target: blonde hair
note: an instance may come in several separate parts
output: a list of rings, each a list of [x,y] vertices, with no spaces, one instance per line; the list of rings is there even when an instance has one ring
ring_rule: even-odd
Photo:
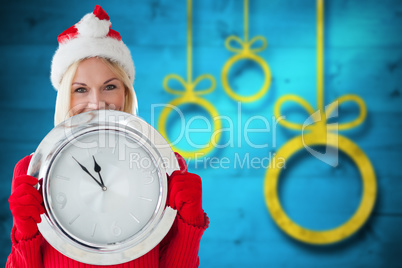
[[[70,112],[71,90],[71,85],[79,64],[87,58],[85,58],[75,62],[69,66],[62,79],[59,86],[56,101],[54,121],[54,125],[57,125],[71,116]],[[122,81],[125,87],[125,102],[123,110],[125,112],[136,115],[137,113],[138,107],[136,95],[132,84],[128,76],[122,67],[117,63],[105,58],[99,57],[98,58],[109,67],[112,72],[116,75],[118,79]]]

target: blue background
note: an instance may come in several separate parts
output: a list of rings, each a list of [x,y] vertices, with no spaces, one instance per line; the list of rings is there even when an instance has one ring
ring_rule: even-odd
[[[258,55],[266,61],[272,72],[272,82],[268,92],[260,101],[240,105],[226,95],[222,87],[220,74],[225,63],[234,54],[224,48],[224,41],[231,33],[243,38],[243,1],[215,0],[193,0],[193,77],[206,73],[213,75],[217,82],[216,90],[203,97],[213,103],[220,115],[232,118],[234,132],[223,134],[221,144],[234,140],[232,145],[217,150],[207,157],[228,161],[220,167],[205,158],[197,162],[189,160],[189,170],[202,176],[204,208],[212,222],[202,238],[200,249],[201,267],[400,267],[402,248],[402,172],[400,168],[402,157],[402,102],[401,98],[402,64],[402,0],[326,0],[325,7],[325,100],[326,105],[344,94],[357,94],[367,103],[368,115],[362,126],[341,133],[360,146],[372,162],[377,177],[378,195],[374,211],[364,227],[349,239],[331,246],[312,246],[295,241],[280,230],[273,221],[266,207],[263,192],[263,185],[266,166],[252,166],[248,159],[263,159],[270,156],[290,139],[300,133],[282,128],[271,125],[271,131],[251,133],[248,137],[252,143],[260,145],[269,144],[264,148],[254,148],[243,137],[248,119],[258,116],[272,123],[273,107],[279,97],[286,94],[296,94],[306,99],[316,108],[316,12],[314,0],[250,0],[249,36],[264,35],[268,41],[268,47]],[[53,127],[54,106],[56,94],[49,81],[51,58],[58,45],[56,39],[58,34],[80,20],[83,15],[92,11],[95,4],[100,4],[110,16],[115,30],[119,31],[132,53],[136,67],[135,87],[139,101],[140,116],[150,123],[157,122],[158,114],[153,115],[151,105],[168,103],[176,97],[163,91],[162,81],[166,75],[173,72],[186,78],[186,1],[58,1],[42,0],[36,1],[2,1],[0,13],[3,21],[1,25],[0,108],[1,116],[0,147],[2,151],[0,158],[0,263],[4,264],[11,248],[9,236],[12,224],[8,203],[13,168],[18,160],[34,151],[41,140]],[[335,227],[346,221],[357,208],[362,192],[360,174],[352,161],[341,153],[339,165],[334,168],[319,161],[306,152],[301,152],[286,163],[286,169],[281,176],[279,192],[285,210],[293,220],[306,227],[321,230]],[[243,61],[233,67],[228,81],[236,91],[251,94],[259,88],[264,78],[259,66],[255,62]],[[351,104],[340,108],[339,123],[358,115],[358,109]],[[193,105],[185,108],[186,120],[205,111]],[[289,118],[303,122],[307,115],[300,114],[297,109],[289,109]],[[264,129],[263,119],[249,121],[249,128]],[[176,134],[175,116],[170,119],[171,135]],[[236,160],[247,160],[242,168]],[[223,126],[230,127],[230,122],[226,119]]]

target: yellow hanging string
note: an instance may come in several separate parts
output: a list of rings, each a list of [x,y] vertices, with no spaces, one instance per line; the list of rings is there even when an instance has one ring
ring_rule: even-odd
[[[367,113],[365,103],[359,96],[352,94],[345,95],[338,98],[325,109],[324,104],[324,44],[324,23],[323,0],[318,0],[317,3],[317,80],[317,112],[314,112],[311,105],[300,97],[292,94],[286,95],[279,98],[274,107],[274,114],[276,118],[281,118],[281,106],[288,101],[296,102],[304,108],[312,118],[315,123],[316,124],[310,125],[305,129],[315,130],[318,134],[325,135],[327,129],[333,130],[337,129],[342,130],[350,129],[359,125],[364,121]],[[353,121],[336,125],[327,125],[327,120],[335,109],[345,102],[354,102],[359,107],[359,116]],[[303,130],[303,124],[294,123],[287,120],[280,120],[279,123],[285,127],[296,130]]]
[[[213,76],[209,74],[205,74],[198,77],[193,82],[192,75],[192,68],[193,64],[192,59],[192,0],[187,0],[187,42],[186,46],[187,50],[187,82],[180,76],[176,74],[170,74],[165,77],[163,83],[164,89],[169,93],[177,95],[181,95],[185,94],[186,98],[193,99],[197,95],[202,95],[207,94],[213,91],[216,86],[216,82]],[[200,82],[205,79],[210,81],[210,87],[200,90],[195,91],[195,89]],[[181,89],[173,89],[167,84],[172,80],[177,80],[183,87],[184,91]]]
[[[182,96],[172,100],[162,111],[158,123],[158,128],[160,132],[171,145],[172,148],[186,158],[197,157],[204,156],[213,150],[220,138],[221,134],[220,130],[221,126],[220,116],[214,106],[208,101],[198,96],[207,94],[213,91],[216,86],[216,82],[213,76],[209,74],[204,74],[199,76],[193,81],[192,66],[193,66],[192,57],[192,0],[187,0],[187,82],[180,76],[176,74],[170,74],[165,77],[163,81],[163,88],[169,93]],[[174,107],[189,103],[201,106],[209,113],[213,121],[214,129],[213,127],[213,132],[210,142],[206,145],[190,151],[177,148],[174,144],[169,141],[166,126],[168,115],[173,111],[171,107]],[[175,80],[182,85],[182,89],[171,88],[168,84],[171,80]],[[196,89],[198,84],[207,79],[210,83],[209,87],[202,89]]]
[[[187,1],[187,82],[190,83],[191,83],[192,79],[192,1]]]
[[[354,143],[346,137],[337,134],[337,130],[343,130],[355,127],[362,123],[366,116],[366,107],[364,101],[359,97],[351,94],[342,96],[324,108],[324,4],[324,0],[317,0],[317,111],[304,99],[295,95],[286,95],[278,99],[274,108],[274,114],[278,120],[281,116],[280,109],[285,102],[296,102],[306,110],[313,122],[309,125],[295,123],[287,120],[279,120],[280,124],[287,128],[301,130],[302,134],[292,139],[283,145],[271,161],[270,166],[265,175],[264,188],[265,200],[272,217],[277,224],[285,233],[298,240],[307,243],[320,245],[338,242],[352,235],[366,222],[374,206],[377,188],[374,170],[370,161],[363,151]],[[285,162],[300,150],[306,149],[313,155],[320,158],[325,163],[325,157],[329,147],[343,152],[352,159],[357,166],[362,178],[363,185],[362,190],[363,194],[358,208],[352,217],[343,224],[335,228],[322,231],[311,230],[303,227],[292,221],[284,211],[279,200],[278,191],[278,183],[282,167],[275,164],[280,160]],[[355,102],[360,109],[360,113],[358,117],[350,122],[339,124],[327,124],[327,120],[338,107],[344,102]],[[325,146],[326,153],[318,153],[310,148],[314,146]],[[305,129],[311,131],[306,134],[302,133]]]
[[[323,48],[324,32],[324,28],[323,23],[324,25],[323,2],[321,1],[317,1],[317,10],[318,8],[317,17],[317,58],[316,56],[317,64],[317,108],[321,115],[322,121],[326,122],[326,118],[322,115],[324,115],[324,58]]]
[[[229,96],[235,100],[245,102],[252,102],[257,100],[261,98],[268,91],[271,81],[271,73],[269,68],[266,62],[260,57],[255,54],[260,52],[267,47],[267,43],[266,39],[262,36],[256,36],[249,41],[249,28],[248,21],[249,19],[248,0],[244,0],[244,41],[242,41],[240,37],[233,35],[228,37],[225,41],[225,46],[228,50],[237,54],[230,58],[225,64],[223,68],[221,77],[224,90]],[[230,68],[239,60],[252,60],[258,63],[262,69],[265,77],[263,85],[259,91],[253,95],[249,95],[245,96],[235,93],[230,87],[228,80],[228,76]],[[261,41],[261,45],[259,47],[255,45],[259,41]],[[237,43],[237,46],[232,45],[232,43]]]
[[[248,31],[249,27],[248,22],[248,16],[249,12],[248,9],[249,5],[248,0],[244,0],[244,33],[245,43],[249,42],[248,41]],[[266,46],[266,43],[265,44]]]

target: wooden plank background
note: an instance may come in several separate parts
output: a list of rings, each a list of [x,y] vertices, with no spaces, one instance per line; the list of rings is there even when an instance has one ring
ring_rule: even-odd
[[[250,36],[263,35],[268,39],[268,48],[259,54],[271,68],[273,78],[268,94],[255,103],[239,105],[227,96],[223,90],[220,76],[223,66],[233,54],[225,49],[224,40],[233,34],[243,37],[243,1],[217,0],[194,0],[193,27],[193,69],[194,77],[206,73],[212,74],[218,83],[215,91],[203,97],[212,102],[221,115],[232,119],[223,121],[224,128],[233,126],[234,132],[225,132],[220,143],[225,144],[234,139],[234,145],[215,150],[209,159],[189,160],[189,169],[203,177],[203,202],[212,223],[202,239],[200,250],[201,267],[400,267],[402,248],[402,172],[400,167],[402,158],[402,88],[402,1],[398,0],[325,0],[325,101],[326,105],[344,94],[356,94],[363,98],[367,106],[368,117],[362,126],[341,133],[360,146],[372,162],[378,181],[378,197],[373,214],[363,228],[352,237],[335,245],[319,247],[302,244],[289,237],[277,228],[266,208],[263,193],[263,184],[266,167],[239,166],[238,160],[267,158],[298,133],[278,127],[270,131],[251,133],[248,138],[251,142],[258,145],[269,144],[264,148],[254,148],[244,139],[244,130],[249,119],[259,116],[271,123],[275,101],[284,94],[297,94],[308,100],[315,108],[316,98],[316,73],[315,0],[250,0]],[[2,2],[0,13],[4,21],[1,25],[0,106],[1,116],[0,147],[4,151],[0,156],[0,263],[4,264],[11,248],[9,236],[13,218],[8,207],[9,192],[14,165],[18,160],[34,151],[41,140],[53,127],[53,118],[56,93],[52,88],[49,79],[51,57],[57,47],[56,36],[93,9],[94,1],[80,1],[21,0]],[[186,2],[161,0],[143,1],[102,1],[97,1],[110,15],[114,29],[118,30],[131,51],[136,65],[136,78],[135,87],[139,101],[140,116],[154,125],[158,118],[160,109],[153,113],[153,104],[166,104],[175,97],[163,91],[162,80],[170,72],[186,77]],[[356,167],[346,156],[340,155],[340,163],[335,169],[322,163],[302,151],[301,156],[289,161],[282,177],[279,192],[286,211],[296,221],[309,228],[324,229],[337,226],[351,216],[358,205],[361,195],[361,179]],[[259,66],[252,62],[244,61],[235,66],[230,75],[230,84],[240,92],[254,92],[264,80]],[[340,107],[339,122],[350,120],[359,113],[354,105]],[[203,112],[199,107],[186,107],[186,120]],[[289,118],[304,121],[306,116],[289,107]],[[174,136],[180,124],[173,115],[170,133]],[[249,127],[260,129],[264,128],[262,120],[253,120]],[[219,160],[228,158],[229,164],[213,165],[212,156]]]

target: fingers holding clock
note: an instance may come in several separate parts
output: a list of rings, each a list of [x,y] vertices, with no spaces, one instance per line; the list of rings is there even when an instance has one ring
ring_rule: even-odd
[[[34,186],[38,183],[38,179],[32,176],[28,175],[20,175],[22,176],[15,177],[13,181],[13,185],[15,189],[16,188],[20,185],[23,184],[27,184],[33,186]]]
[[[174,171],[170,177],[168,191],[168,205],[177,210],[179,215],[181,216],[184,221],[190,224],[198,226],[203,226],[205,222],[204,212],[202,208],[202,184],[201,179],[198,175],[186,172],[181,174],[181,171]]]
[[[27,205],[31,204],[40,205],[43,203],[43,199],[41,195],[38,190],[37,190],[33,187],[29,185],[25,185],[23,184],[16,188],[12,195],[11,195],[9,199],[10,201],[14,201],[18,200],[22,205]]]
[[[176,170],[170,177],[168,190],[169,192],[169,203],[174,206],[175,209],[180,210],[184,204],[191,205],[195,203],[202,203],[202,185],[200,177],[198,175],[190,173],[185,173],[183,174]]]
[[[14,189],[12,194],[10,197],[11,200],[19,199],[24,200],[28,200],[28,203],[29,202],[41,205],[43,203],[43,199],[41,194],[34,186],[39,183],[38,182],[37,178],[28,175],[25,175],[17,177],[14,180]]]
[[[42,222],[41,221],[41,216],[39,216],[45,212],[43,206],[35,204],[30,203],[29,204],[27,200],[26,203],[20,202],[21,203],[16,202],[12,204],[10,203],[10,209],[14,217],[14,219],[21,221],[28,221],[33,220],[34,224]],[[18,230],[24,229],[23,226],[18,226]]]
[[[183,157],[179,153],[175,152],[175,155],[179,164],[180,170],[175,171],[169,176],[168,187],[168,199],[167,201],[168,205],[177,210],[182,219],[187,223],[198,226],[205,226],[205,216],[202,207],[202,184],[201,179],[198,175],[187,172],[187,165]]]
[[[13,215],[15,225],[17,230],[16,235],[17,239],[34,237],[33,236],[38,232],[37,223],[41,222],[40,214],[44,213],[45,210],[42,204],[43,203],[43,199],[39,191],[32,187],[37,184],[38,180],[32,176],[24,175],[14,178],[14,189],[9,199],[9,203],[10,209]]]
[[[31,216],[37,221],[35,222],[40,222],[40,214],[44,213],[45,210],[42,204],[43,203],[43,199],[39,191],[34,188],[33,186],[38,183],[37,179],[31,176],[27,176],[16,177],[15,180],[16,187],[13,192],[9,198],[9,202],[10,208],[14,216],[26,217]],[[26,209],[22,208],[26,207]]]

